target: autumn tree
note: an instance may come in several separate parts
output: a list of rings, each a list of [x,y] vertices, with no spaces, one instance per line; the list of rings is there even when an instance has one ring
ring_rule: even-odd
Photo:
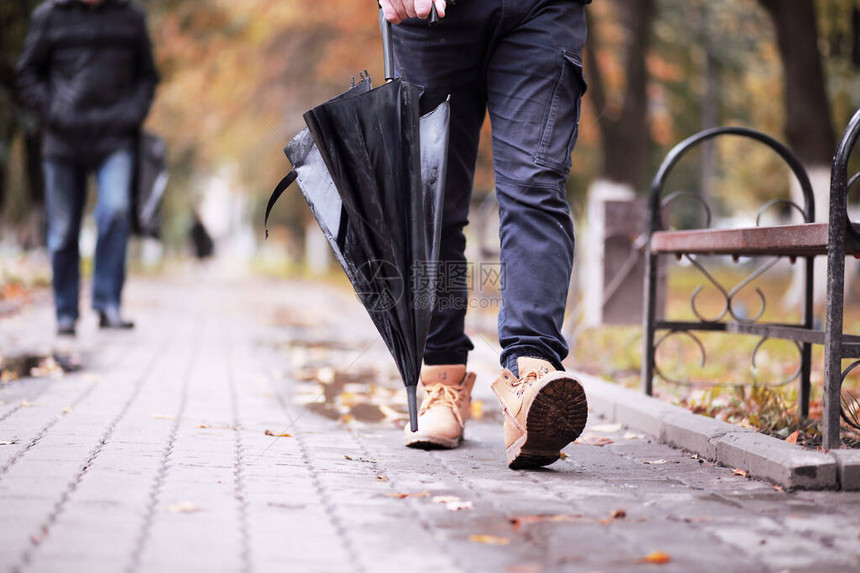
[[[15,97],[15,69],[29,25],[30,14],[37,4],[39,0],[20,0],[22,1],[0,3],[0,96],[0,216],[4,215],[12,201],[33,206],[32,212],[40,212],[44,197],[41,170],[41,160],[38,127],[34,115],[25,111]],[[23,158],[23,170],[27,184],[22,188],[15,189],[14,198],[9,187],[9,171],[14,141],[19,137],[23,139],[20,154]],[[25,241],[29,243],[40,241],[41,233],[35,232]]]
[[[591,91],[589,95],[597,111],[601,134],[602,166],[599,176],[615,183],[626,185],[633,189],[641,189],[648,173],[651,144],[647,91],[648,77],[646,62],[655,14],[655,0],[638,0],[634,2],[625,1],[612,3],[612,11],[620,21],[623,35],[622,43],[619,48],[623,70],[621,86],[616,87],[616,92],[611,94],[599,58],[605,47],[600,36],[601,26],[591,26],[586,54]]]

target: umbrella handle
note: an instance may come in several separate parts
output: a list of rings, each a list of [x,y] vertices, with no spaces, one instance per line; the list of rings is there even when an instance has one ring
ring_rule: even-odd
[[[394,59],[391,35],[391,23],[386,20],[383,12],[380,8],[379,16],[381,35],[382,33],[383,51],[384,75],[387,83],[395,79],[394,70]],[[432,27],[437,25],[440,20],[435,4],[432,4],[428,22],[428,25]]]
[[[438,24],[440,20],[436,7],[435,4],[431,4],[431,11],[428,24],[432,27]]]
[[[391,36],[391,23],[386,20],[383,12],[380,8],[379,14],[380,28],[382,36],[383,48],[384,78],[389,82],[395,79],[394,72],[394,59]]]

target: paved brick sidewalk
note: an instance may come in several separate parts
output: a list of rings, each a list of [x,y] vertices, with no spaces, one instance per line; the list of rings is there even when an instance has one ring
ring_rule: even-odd
[[[449,452],[413,451],[400,446],[401,432],[387,423],[346,425],[320,416],[301,404],[314,386],[297,380],[302,372],[331,368],[345,374],[393,368],[368,319],[352,297],[325,285],[305,282],[204,280],[192,278],[155,281],[133,280],[128,295],[129,313],[139,321],[136,331],[123,333],[98,332],[91,316],[70,349],[82,353],[84,370],[58,379],[27,379],[0,386],[0,568],[11,571],[317,571],[321,572],[386,571],[722,571],[860,571],[860,493],[780,492],[767,483],[747,479],[621,428],[591,426],[586,442],[567,447],[569,457],[540,472],[506,470],[499,421],[488,387],[495,368],[494,342],[476,335],[475,366],[479,373],[477,396],[485,402],[487,416],[470,424],[464,448]],[[0,347],[5,353],[56,347],[47,299],[24,312],[0,320]],[[662,565],[641,562],[646,554],[663,551],[672,561]]]

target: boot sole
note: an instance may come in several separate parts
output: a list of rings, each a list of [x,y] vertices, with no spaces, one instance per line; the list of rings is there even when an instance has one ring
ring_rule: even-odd
[[[414,435],[405,437],[405,445],[411,448],[427,450],[454,449],[458,447],[463,438],[462,436],[457,438],[448,438],[443,436],[425,435]]]
[[[551,378],[539,391],[526,416],[526,433],[506,449],[509,469],[528,469],[546,466],[558,460],[561,456],[561,449],[578,437],[584,429],[587,421],[588,409],[585,393],[580,383],[565,373],[558,372],[547,375]]]

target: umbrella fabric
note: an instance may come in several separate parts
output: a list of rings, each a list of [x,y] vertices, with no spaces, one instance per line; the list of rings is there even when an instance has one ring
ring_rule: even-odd
[[[331,247],[396,362],[408,392],[411,428],[417,430],[415,392],[435,298],[448,137],[449,110],[447,101],[423,117],[419,117],[418,87],[398,79],[372,90],[368,77],[340,96],[305,113],[308,128],[299,133],[284,149],[295,169],[282,181],[271,198],[266,215],[280,194],[295,178]]]

